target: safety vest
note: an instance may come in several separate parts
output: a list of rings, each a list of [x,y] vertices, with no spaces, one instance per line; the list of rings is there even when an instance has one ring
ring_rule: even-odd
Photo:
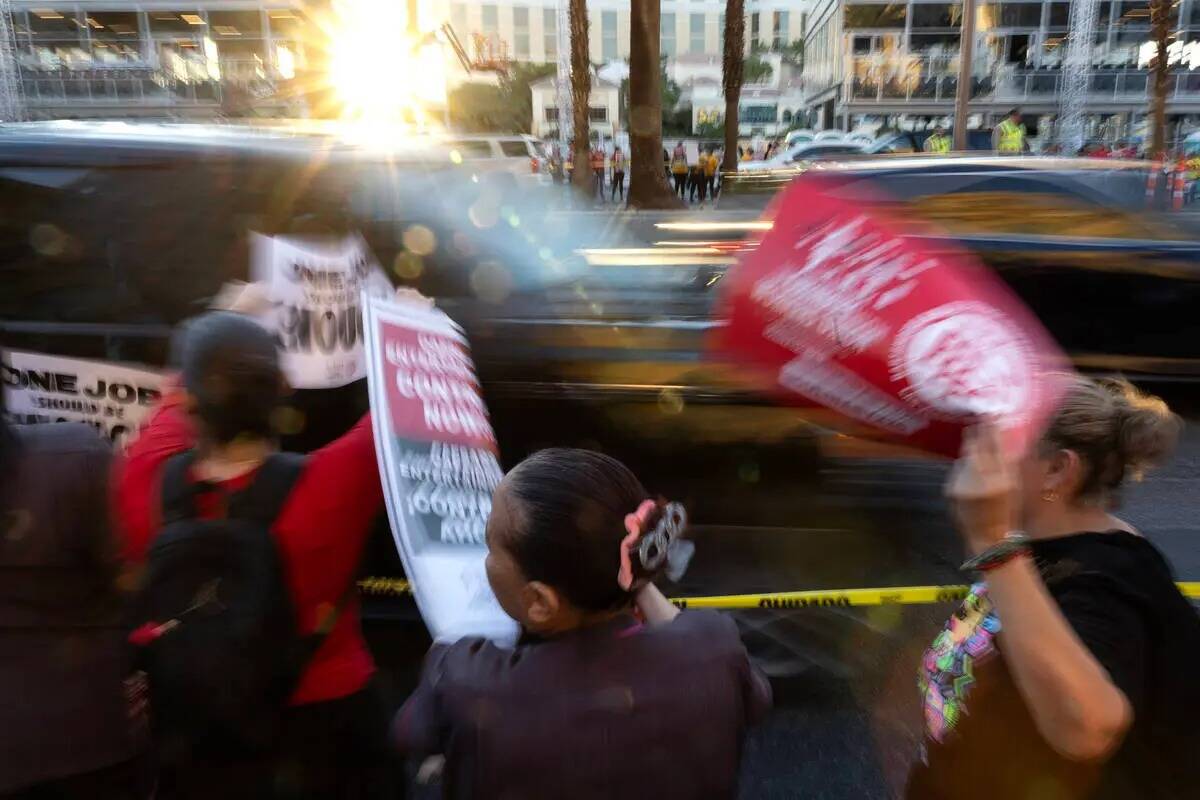
[[[621,152],[614,152],[611,162],[613,171],[616,172],[620,172],[624,171],[624,154]]]
[[[1013,123],[1010,119],[1006,119],[999,124],[1000,137],[997,150],[1002,153],[1022,153],[1024,148],[1025,130],[1024,124]]]
[[[678,174],[686,174],[688,170],[688,165],[686,160],[686,156],[679,155],[675,155],[672,160],[671,168],[673,173]]]
[[[949,137],[942,135],[934,134],[929,137],[926,146],[926,150],[931,153],[940,154],[948,154],[951,150],[951,141]]]
[[[709,177],[714,176],[718,168],[719,163],[715,155],[711,155],[703,159],[704,163],[704,174]]]

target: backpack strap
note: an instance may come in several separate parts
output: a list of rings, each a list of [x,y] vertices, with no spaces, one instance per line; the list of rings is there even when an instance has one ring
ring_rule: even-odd
[[[290,453],[274,453],[264,461],[251,484],[244,489],[228,497],[227,517],[250,521],[268,528],[274,523],[303,469],[306,459],[302,455]],[[164,466],[161,489],[162,526],[197,516],[196,496],[214,491],[222,491],[219,486],[206,482],[189,480],[188,473],[195,461],[195,450],[190,450],[171,457]]]
[[[227,509],[228,517],[248,521],[269,529],[278,517],[293,488],[303,471],[307,459],[301,454],[280,452],[272,454],[264,461],[250,485],[230,497]]]
[[[195,454],[192,449],[173,456],[167,460],[163,470],[160,492],[162,523],[163,527],[176,522],[196,516],[195,503],[197,488],[188,478],[188,473],[195,459]]]

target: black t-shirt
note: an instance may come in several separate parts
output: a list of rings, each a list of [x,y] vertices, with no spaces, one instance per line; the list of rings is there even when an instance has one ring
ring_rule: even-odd
[[[910,800],[1051,798],[1055,800],[1137,798],[1171,799],[1200,797],[1196,760],[1200,752],[1200,616],[1175,585],[1173,575],[1162,555],[1144,538],[1123,532],[1077,534],[1033,543],[1033,555],[1047,587],[1073,629],[1129,699],[1135,720],[1118,750],[1105,763],[1077,763],[1061,757],[1042,739],[1002,655],[1001,624],[988,598],[986,584],[977,584],[924,656],[919,676],[927,736],[924,757],[910,774],[907,796]]]

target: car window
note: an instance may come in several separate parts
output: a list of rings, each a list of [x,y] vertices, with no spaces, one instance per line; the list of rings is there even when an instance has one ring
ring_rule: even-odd
[[[450,149],[458,152],[465,160],[490,158],[494,157],[490,142],[486,140],[452,140],[446,143]]]
[[[501,140],[499,143],[503,155],[507,157],[520,157],[524,158],[534,156],[530,151],[529,144],[524,140]]]

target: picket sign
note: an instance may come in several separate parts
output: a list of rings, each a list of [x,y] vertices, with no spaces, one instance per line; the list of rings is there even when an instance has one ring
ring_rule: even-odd
[[[160,396],[164,378],[162,373],[145,367],[94,360],[73,358],[16,350],[5,349],[0,352],[0,384],[3,388],[5,413],[17,423],[67,422],[83,422],[94,426],[119,446],[128,435],[136,431],[150,409]]]
[[[907,236],[908,226],[864,201],[861,186],[855,185],[856,203],[838,197],[839,179],[805,174],[794,181],[767,210],[774,223],[759,245],[728,272],[718,313],[725,321],[713,343],[717,358],[753,366],[767,388],[789,403],[824,406],[883,431],[888,437],[941,454],[957,455],[964,425],[990,418],[1002,427],[1008,449],[1019,453],[1037,436],[1061,396],[1069,374],[1068,362],[1039,322],[998,278],[965,252],[948,245],[934,246]]]
[[[517,635],[517,626],[498,605],[485,574],[485,530],[493,493],[502,476],[494,436],[462,329],[440,310],[420,302],[395,302],[363,296],[367,357],[367,372],[376,447],[393,536],[420,611],[435,640],[448,641],[473,634],[511,643]]]
[[[391,295],[391,286],[364,239],[356,234],[343,237],[272,237],[251,233],[251,279],[265,284],[273,306],[259,320],[279,338],[284,372],[291,386],[301,389],[335,388],[363,378],[366,374],[361,296],[382,298]]]

